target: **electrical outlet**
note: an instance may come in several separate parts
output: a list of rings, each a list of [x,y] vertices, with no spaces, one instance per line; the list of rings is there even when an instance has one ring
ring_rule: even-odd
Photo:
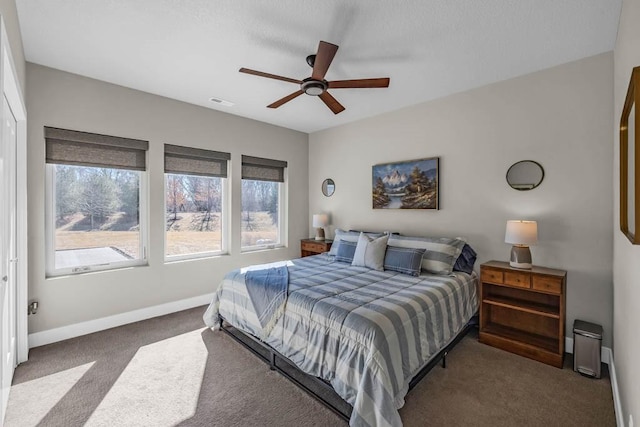
[[[633,427],[634,423],[633,422],[633,418],[632,414],[629,414],[629,420],[628,427]]]

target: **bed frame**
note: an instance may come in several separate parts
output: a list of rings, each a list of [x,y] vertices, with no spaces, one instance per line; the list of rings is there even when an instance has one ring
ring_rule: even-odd
[[[341,398],[333,389],[329,383],[317,377],[304,373],[295,364],[275,350],[270,346],[257,338],[236,328],[219,315],[220,329],[268,364],[271,370],[275,370],[317,399],[342,418],[348,422],[352,412],[352,406]],[[413,389],[427,374],[433,367],[442,361],[442,367],[446,369],[446,356],[462,339],[472,328],[478,325],[478,316],[476,313],[452,341],[437,353],[414,377],[409,384],[409,390]]]

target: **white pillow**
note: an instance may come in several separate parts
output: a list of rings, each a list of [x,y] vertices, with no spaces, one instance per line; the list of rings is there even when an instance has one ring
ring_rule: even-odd
[[[358,241],[351,266],[362,266],[380,271],[384,271],[384,259],[389,236],[385,235],[377,238],[370,237],[361,232]]]
[[[340,241],[343,240],[351,242],[357,242],[361,233],[362,232],[356,231],[346,231],[339,228],[335,230],[335,235],[332,246],[328,254],[329,256],[333,256],[337,255],[338,250]],[[368,233],[369,236],[378,237],[382,234],[378,233]]]

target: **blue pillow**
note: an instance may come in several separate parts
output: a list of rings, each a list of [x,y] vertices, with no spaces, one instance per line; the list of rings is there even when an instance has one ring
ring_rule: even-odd
[[[351,242],[344,240],[340,240],[338,244],[337,251],[335,256],[335,260],[338,261],[352,263],[354,256],[356,250],[357,244],[356,242]]]
[[[396,271],[405,274],[416,276],[420,275],[422,259],[425,252],[425,249],[388,246],[386,252],[384,260],[384,270]]]
[[[477,258],[477,254],[466,242],[460,255],[457,259],[454,266],[453,271],[460,271],[464,272],[468,274],[472,274],[475,262]]]

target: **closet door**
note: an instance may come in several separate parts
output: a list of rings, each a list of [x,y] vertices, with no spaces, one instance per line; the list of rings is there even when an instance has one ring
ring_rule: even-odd
[[[27,258],[27,197],[26,111],[22,94],[10,51],[4,20],[0,17],[0,425],[3,425],[14,370],[18,362],[25,362],[28,357],[27,284],[28,271]]]
[[[16,364],[16,339],[17,335],[16,326],[17,282],[17,202],[16,198],[17,168],[17,124],[14,116],[5,97],[3,96],[1,119],[2,130],[0,134],[0,201],[0,265],[0,302],[1,336],[0,373],[1,396],[0,409],[0,422],[4,417],[13,375]]]

